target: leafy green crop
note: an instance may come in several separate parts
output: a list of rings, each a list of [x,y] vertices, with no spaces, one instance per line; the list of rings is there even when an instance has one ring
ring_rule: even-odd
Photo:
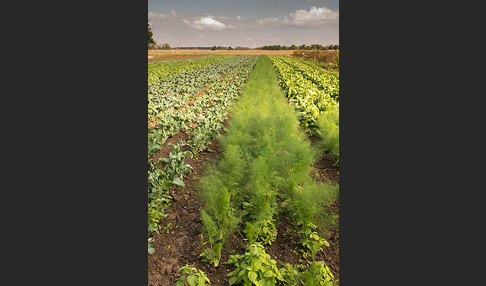
[[[290,103],[292,103],[299,112],[299,119],[305,131],[313,135],[316,131],[317,125],[317,117],[324,112],[331,109],[339,108],[339,79],[321,72],[286,56],[268,56],[279,75],[279,83],[286,92]]]
[[[185,145],[184,141],[177,144],[169,144],[169,146],[174,146],[167,158],[161,158],[156,162],[149,158],[148,164],[149,162],[148,178],[149,183],[148,194],[148,235],[150,236],[153,231],[159,233],[160,227],[159,222],[167,216],[165,212],[169,206],[172,198],[169,194],[169,188],[175,185],[179,186],[181,190],[185,187],[183,180],[184,175],[188,172],[193,170],[191,166],[184,163],[185,156],[192,156],[191,151],[181,151],[181,147]],[[155,250],[152,246],[149,239],[148,251],[151,255]]]
[[[281,268],[280,271],[283,277],[286,281],[286,285],[292,286],[303,285],[310,286],[308,285],[317,286],[336,286],[338,281],[334,279],[334,276],[327,265],[322,261],[316,261],[306,266],[304,265],[293,265],[288,263],[284,265],[284,268]]]
[[[285,95],[276,84],[278,79],[270,61],[267,57],[261,56],[238,101],[233,105],[231,119],[228,123],[226,134],[219,139],[224,151],[220,162],[211,168],[201,182],[201,200],[203,207],[201,218],[210,248],[201,254],[207,262],[219,263],[221,250],[225,246],[226,238],[232,233],[239,233],[248,244],[246,254],[232,255],[228,262],[236,265],[237,269],[228,274],[232,277],[229,284],[248,285],[287,285],[276,266],[264,250],[264,245],[271,244],[277,236],[275,213],[289,211],[295,224],[301,226],[301,241],[306,253],[314,259],[316,253],[328,242],[318,233],[325,228],[326,217],[330,211],[329,206],[336,198],[338,187],[328,184],[314,183],[310,177],[311,166],[315,160],[316,153],[310,148],[310,143],[300,129],[297,113],[292,106],[285,104]],[[302,280],[305,275],[299,272],[293,281]]]
[[[296,113],[290,106],[284,104],[284,95],[276,84],[270,85],[267,78],[276,83],[277,79],[276,75],[268,58],[262,57],[251,76],[252,80],[248,81],[240,99],[233,108],[226,135],[219,139],[225,151],[219,163],[202,181],[202,200],[205,212],[211,217],[212,221],[217,222],[228,216],[222,213],[228,213],[237,221],[241,221],[240,229],[244,234],[249,243],[259,242],[270,245],[277,235],[273,217],[277,210],[277,193],[282,195],[291,193],[295,187],[307,177],[310,171],[310,166],[314,159],[308,142],[300,131]],[[223,193],[231,193],[230,201],[221,199]],[[203,223],[209,234],[210,223]],[[223,233],[235,230],[225,227]],[[225,226],[221,222],[217,225]]]
[[[148,84],[159,81],[169,76],[185,71],[194,69],[213,63],[227,59],[233,57],[232,55],[220,55],[216,56],[209,56],[195,59],[176,61],[166,61],[152,62],[148,64]]]
[[[148,108],[149,122],[148,137],[148,158],[159,152],[165,140],[182,130],[190,132],[188,142],[172,145],[173,149],[167,158],[162,158],[156,163],[149,159],[149,183],[148,228],[149,236],[154,231],[158,232],[161,220],[166,217],[165,212],[169,205],[171,198],[168,194],[168,189],[175,184],[184,189],[183,177],[193,168],[184,162],[185,158],[203,150],[210,144],[223,128],[222,122],[226,119],[227,113],[229,108],[240,93],[258,57],[254,56],[223,56],[194,61],[187,61],[171,62],[149,65],[149,73],[157,74],[158,80],[149,80],[148,91]],[[182,145],[191,147],[191,151],[181,151]],[[149,241],[149,253],[153,253],[154,250]],[[211,254],[212,262],[220,255]],[[210,249],[214,252],[215,242]]]
[[[176,286],[188,285],[191,286],[202,286],[207,285],[206,282],[210,285],[210,281],[203,271],[200,270],[196,268],[191,265],[186,265],[179,268],[179,272],[181,272],[181,274],[188,274],[188,276],[180,276],[176,282]]]
[[[229,260],[225,263],[229,264],[233,264],[237,267],[235,270],[227,274],[227,276],[233,276],[229,281],[229,285],[255,285],[260,286],[277,285],[277,280],[281,282],[285,281],[276,265],[276,261],[270,258],[270,257],[265,251],[263,245],[256,243],[248,246],[245,253],[242,255],[237,254],[235,255],[230,255]]]
[[[304,285],[309,286],[336,286],[338,281],[335,281],[334,276],[327,265],[322,261],[316,261],[308,267],[307,271],[303,272],[303,278],[302,278]]]

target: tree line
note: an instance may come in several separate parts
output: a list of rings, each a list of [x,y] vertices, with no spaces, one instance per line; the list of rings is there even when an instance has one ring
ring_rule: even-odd
[[[273,45],[265,46],[257,48],[257,49],[266,50],[337,50],[339,49],[339,45],[331,45],[323,46],[319,44],[313,44],[308,46],[304,44],[300,46],[293,45],[289,46]]]

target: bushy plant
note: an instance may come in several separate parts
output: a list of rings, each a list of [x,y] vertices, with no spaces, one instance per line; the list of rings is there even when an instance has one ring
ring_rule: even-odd
[[[307,181],[305,185],[296,189],[291,199],[289,199],[289,206],[290,212],[294,221],[304,226],[309,223],[314,223],[317,221],[323,221],[319,219],[324,215],[331,213],[330,205],[337,200],[339,191],[339,186],[332,183],[322,183]],[[319,229],[322,230],[327,226],[324,225],[319,225]]]
[[[211,263],[216,267],[218,266],[220,261],[222,248],[229,236],[236,228],[241,219],[241,218],[232,206],[231,201],[231,193],[223,186],[221,186],[220,181],[206,180],[204,197],[205,203],[204,209],[201,212],[201,218],[206,239],[209,243],[209,248],[204,251],[201,255],[204,261]]]
[[[188,285],[191,286],[202,286],[207,285],[206,282],[210,285],[211,284],[209,279],[205,274],[204,272],[196,268],[191,265],[186,265],[179,268],[179,272],[181,272],[181,274],[188,274],[188,276],[180,276],[176,282],[176,286]]]
[[[287,285],[292,286],[300,285],[300,281],[301,273],[300,269],[302,268],[302,265],[295,265],[288,263],[287,263],[283,265],[284,267],[280,269],[281,274],[287,283]]]
[[[304,285],[309,286],[336,286],[338,281],[335,281],[334,276],[327,265],[322,261],[316,261],[309,266],[307,270],[303,273],[302,278]]]
[[[314,261],[316,253],[320,250],[322,245],[330,246],[318,233],[323,231],[327,228],[332,225],[332,212],[329,206],[336,200],[339,191],[338,186],[330,183],[323,184],[307,181],[304,186],[296,188],[293,196],[289,198],[287,207],[292,219],[296,225],[300,226],[301,230],[299,232],[301,236],[300,242],[304,247],[304,251],[305,255],[310,255]]]
[[[322,261],[317,261],[307,265],[293,265],[288,263],[284,265],[284,268],[280,269],[282,275],[286,282],[286,285],[293,286],[299,285],[326,286],[336,286],[338,281],[334,279],[334,276],[327,265]]]
[[[242,255],[238,254],[230,256],[229,260],[225,263],[229,264],[233,264],[237,267],[235,270],[227,274],[227,276],[233,276],[229,281],[229,285],[255,285],[259,286],[270,285],[277,285],[278,281],[283,282],[285,281],[276,265],[276,261],[272,259],[265,251],[263,245],[257,243],[248,245],[245,253]]]

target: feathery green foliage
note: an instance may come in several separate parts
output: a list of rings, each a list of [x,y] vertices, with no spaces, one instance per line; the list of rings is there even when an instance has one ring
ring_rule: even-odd
[[[265,56],[261,56],[248,80],[238,101],[232,106],[231,119],[228,124],[226,134],[220,138],[224,152],[218,165],[214,166],[202,181],[201,194],[203,205],[202,222],[209,239],[213,233],[210,243],[210,248],[202,254],[206,257],[216,253],[215,243],[224,243],[227,236],[236,230],[244,234],[249,245],[258,244],[271,244],[276,237],[275,214],[280,210],[283,200],[289,203],[287,208],[302,213],[293,217],[295,223],[303,225],[303,245],[309,248],[313,257],[325,242],[313,228],[305,228],[306,224],[312,224],[333,198],[338,189],[327,185],[313,183],[309,175],[317,154],[312,149],[308,140],[300,128],[298,118],[298,113],[291,105],[285,104],[285,93],[278,87],[278,78],[269,59]]]
[[[317,133],[322,140],[321,143],[325,150],[327,150],[331,156],[339,160],[339,108],[335,107],[326,111],[322,114],[318,116],[317,121],[318,128],[317,129]]]

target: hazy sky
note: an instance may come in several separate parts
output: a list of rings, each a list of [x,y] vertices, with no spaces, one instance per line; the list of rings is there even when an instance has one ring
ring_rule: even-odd
[[[168,43],[171,47],[186,46],[194,47],[199,46],[244,46],[252,48],[267,45],[294,45],[311,44],[332,45],[339,44],[339,0],[148,0],[148,17],[155,41],[159,44]]]

